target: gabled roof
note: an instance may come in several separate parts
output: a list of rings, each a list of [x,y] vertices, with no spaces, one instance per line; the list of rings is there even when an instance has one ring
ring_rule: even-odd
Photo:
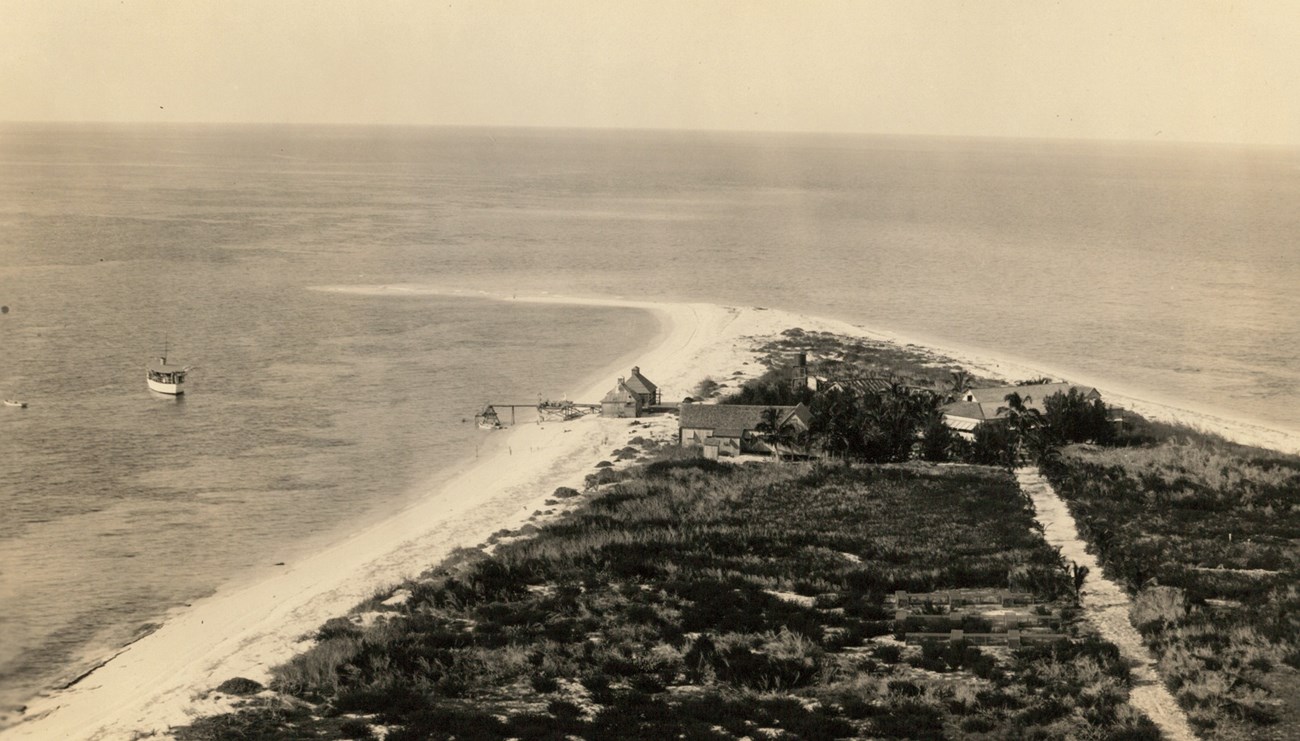
[[[878,393],[890,391],[895,383],[894,379],[878,376],[841,378],[828,379],[821,384],[823,389],[849,389],[864,393]]]
[[[642,394],[654,394],[658,387],[643,376],[640,372],[639,367],[632,367],[630,376],[625,380],[628,387],[632,392]]]
[[[967,390],[965,397],[982,404],[995,403],[1005,405],[1005,397],[1012,393],[1018,393],[1023,399],[1027,397],[1026,406],[1030,406],[1040,409],[1043,401],[1056,393],[1068,394],[1071,389],[1077,389],[1079,393],[1085,397],[1093,394],[1100,395],[1095,388],[1062,382],[1034,385],[993,387]]]
[[[625,381],[620,380],[616,387],[610,390],[602,400],[602,403],[630,403],[636,400],[636,393],[631,389]]]
[[[1045,412],[1044,400],[1058,393],[1068,394],[1071,389],[1077,389],[1080,394],[1086,398],[1093,395],[1100,399],[1100,394],[1095,388],[1066,383],[1053,383],[1022,386],[1007,386],[972,389],[965,392],[964,399],[940,407],[939,411],[947,416],[979,420],[991,420],[1007,416],[1008,403],[1005,398],[1013,392],[1020,395],[1026,408],[1034,409],[1040,412]]]
[[[958,401],[940,407],[939,411],[946,416],[982,420],[987,419],[982,405],[976,402]]]
[[[779,411],[778,425],[792,423],[806,427],[812,419],[807,405],[783,406],[708,404],[687,403],[680,406],[680,426],[684,428],[699,428],[716,430],[715,435],[720,435],[723,431],[734,432],[757,429],[762,422],[764,411],[773,407]]]

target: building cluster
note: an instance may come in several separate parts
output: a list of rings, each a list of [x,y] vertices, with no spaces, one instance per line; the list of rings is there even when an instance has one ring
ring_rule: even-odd
[[[679,445],[701,447],[706,458],[730,457],[748,453],[766,454],[775,452],[773,430],[794,436],[809,430],[812,420],[810,408],[802,403],[791,406],[713,404],[687,401],[679,406]],[[943,422],[958,435],[972,440],[979,425],[1006,419],[1011,414],[1006,397],[1014,393],[1019,395],[1025,408],[1045,412],[1045,400],[1058,393],[1069,394],[1072,390],[1088,403],[1102,398],[1096,388],[1061,382],[1022,386],[1003,386],[964,390],[959,398],[936,406]],[[809,374],[806,354],[800,353],[797,362],[787,370],[790,386],[822,392],[841,390],[862,393],[921,393],[936,397],[934,389],[908,386],[888,377],[824,378]],[[601,417],[636,418],[653,411],[662,411],[658,387],[643,375],[639,367],[633,367],[629,375],[620,379],[600,403]]]
[[[745,453],[770,453],[774,450],[769,436],[763,432],[765,425],[795,433],[808,430],[812,414],[804,403],[793,406],[727,405],[688,402],[679,405],[679,443],[684,446],[700,446],[708,459]],[[614,386],[603,398],[600,405],[601,416],[612,418],[638,418],[652,411],[666,410],[671,407],[660,407],[661,401],[658,387],[644,375],[639,367],[633,367],[628,376],[619,378]],[[806,363],[802,363],[804,374],[799,383],[807,383]],[[765,418],[769,410],[775,410],[775,419]]]
[[[1010,413],[1007,397],[1013,393],[1019,395],[1025,408],[1045,412],[1045,401],[1057,393],[1068,394],[1074,390],[1088,403],[1101,399],[1101,394],[1096,388],[1061,382],[1023,386],[1004,386],[970,389],[963,392],[960,399],[939,407],[945,425],[967,439],[973,439],[975,430],[981,425],[994,421],[1006,419]]]

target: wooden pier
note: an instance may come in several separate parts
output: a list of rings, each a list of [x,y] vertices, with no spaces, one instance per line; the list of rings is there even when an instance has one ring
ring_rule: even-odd
[[[550,421],[564,421],[578,418],[592,412],[599,412],[600,404],[571,402],[566,400],[558,401],[543,400],[539,402],[527,404],[499,403],[488,404],[475,416],[476,424],[483,429],[499,429],[506,426],[498,410],[510,409],[510,426],[517,423],[517,409],[528,409],[537,412],[537,422]]]

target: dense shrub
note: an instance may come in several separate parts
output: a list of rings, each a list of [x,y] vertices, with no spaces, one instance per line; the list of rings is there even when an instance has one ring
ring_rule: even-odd
[[[942,462],[950,460],[953,456],[954,441],[958,439],[949,426],[944,423],[941,416],[935,415],[926,424],[923,430],[920,457],[924,460],[934,462]]]
[[[1130,620],[1135,626],[1144,631],[1157,630],[1175,625],[1185,617],[1187,612],[1185,596],[1183,590],[1173,587],[1150,586],[1139,591],[1135,597],[1130,612]]]
[[[873,718],[873,729],[875,733],[884,738],[915,739],[922,741],[927,741],[944,739],[944,714],[941,709],[918,702],[903,702],[889,707],[887,711]]]
[[[1105,403],[1099,399],[1088,402],[1076,388],[1071,388],[1067,394],[1059,392],[1043,400],[1043,422],[1051,443],[1055,445],[1088,442],[1108,445],[1114,438],[1114,427],[1110,421]]]
[[[223,682],[216,687],[216,691],[220,693],[234,695],[251,695],[262,691],[264,688],[262,684],[253,680],[241,677],[234,677]]]
[[[364,721],[353,719],[349,719],[340,724],[339,729],[339,737],[346,739],[367,740],[375,737],[370,724]]]
[[[979,425],[976,429],[968,460],[973,463],[1010,468],[1015,464],[1015,455],[1014,440],[1008,428],[1002,424],[991,423]]]

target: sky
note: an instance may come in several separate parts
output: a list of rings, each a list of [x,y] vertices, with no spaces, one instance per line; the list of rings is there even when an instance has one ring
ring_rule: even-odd
[[[651,128],[1193,141],[1300,146],[1300,4],[1289,0],[1097,0],[711,1],[549,0],[545,2],[329,0],[0,0],[0,121],[225,122]]]

